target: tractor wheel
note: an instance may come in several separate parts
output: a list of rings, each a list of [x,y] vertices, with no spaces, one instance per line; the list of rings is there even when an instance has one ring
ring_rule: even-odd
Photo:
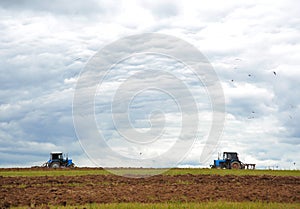
[[[231,165],[231,169],[241,169],[241,164],[239,162],[235,161],[236,162],[232,162]]]
[[[53,162],[50,164],[50,168],[60,168],[60,163],[58,162]]]
[[[72,168],[76,167],[75,166],[75,164],[73,163],[67,167]]]

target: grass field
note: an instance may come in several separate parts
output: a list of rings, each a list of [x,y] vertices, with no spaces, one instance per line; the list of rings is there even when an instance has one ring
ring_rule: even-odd
[[[276,209],[296,209],[300,208],[300,203],[274,203],[252,202],[204,202],[202,203],[154,203],[150,204],[138,203],[121,203],[99,204],[89,204],[77,206],[50,206],[51,209],[61,208],[70,209],[95,209],[99,208],[116,209],[141,209],[139,208],[148,209],[168,209],[173,208],[177,209],[179,208],[194,209],[198,208],[205,209],[215,209],[213,208],[223,209],[271,209],[269,208]],[[15,209],[26,209],[29,207],[18,207]]]
[[[182,175],[186,174],[201,175],[263,175],[284,176],[300,176],[300,170],[231,170],[209,169],[203,169],[181,168],[172,168],[161,174],[164,175]],[[104,169],[93,169],[87,168],[89,169],[82,168],[78,169],[74,169],[17,169],[13,170],[5,169],[0,169],[0,176],[58,176],[65,175],[63,176],[100,175],[108,175],[112,173]],[[114,174],[124,175],[128,173],[133,173],[137,175],[152,175],[158,172],[158,169],[114,169]]]

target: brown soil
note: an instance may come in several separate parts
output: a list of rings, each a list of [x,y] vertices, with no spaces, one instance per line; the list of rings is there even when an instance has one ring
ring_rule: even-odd
[[[64,176],[21,177],[4,177],[0,176],[0,208],[4,208],[12,206],[35,206],[43,204],[60,205],[69,205],[91,203],[108,203],[131,202],[138,202],[147,203],[188,201],[193,202],[214,201],[218,200],[233,201],[255,201],[278,202],[300,202],[300,177],[274,176],[236,176],[230,175],[226,176],[210,175],[188,175],[175,176],[161,175],[145,178],[129,178],[111,175]]]

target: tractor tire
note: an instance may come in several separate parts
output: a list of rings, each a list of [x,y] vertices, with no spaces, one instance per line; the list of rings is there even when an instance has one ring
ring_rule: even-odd
[[[230,164],[232,170],[233,169],[241,169],[241,164],[239,162],[235,161]]]
[[[50,164],[50,168],[60,168],[60,163],[58,162],[53,162]]]
[[[72,168],[76,167],[75,166],[75,164],[73,163],[67,167]]]

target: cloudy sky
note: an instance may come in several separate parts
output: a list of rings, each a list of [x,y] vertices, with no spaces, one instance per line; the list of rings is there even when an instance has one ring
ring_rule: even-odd
[[[200,51],[212,65],[219,79],[224,93],[225,103],[225,121],[223,132],[213,153],[205,163],[200,163],[200,157],[211,123],[211,102],[204,86],[197,83],[191,75],[190,69],[179,62],[163,56],[151,55],[136,55],[116,64],[113,71],[97,89],[95,96],[95,118],[108,146],[115,152],[120,154],[119,158],[133,157],[142,160],[161,155],[171,148],[182,125],[181,120],[182,114],[171,95],[150,88],[154,80],[138,73],[145,69],[162,69],[166,72],[171,72],[186,85],[191,92],[198,106],[201,129],[195,142],[178,166],[208,166],[216,158],[218,152],[229,151],[238,151],[243,162],[256,163],[258,167],[275,166],[288,169],[300,166],[300,128],[297,121],[300,121],[300,95],[298,88],[300,81],[300,3],[296,1],[227,1],[223,4],[219,1],[135,1],[79,1],[63,0],[47,1],[29,0],[25,1],[1,0],[0,6],[0,167],[9,167],[39,165],[48,159],[49,151],[66,151],[78,166],[93,166],[95,163],[85,148],[76,133],[73,122],[72,107],[76,84],[82,72],[95,54],[106,45],[126,36],[149,32],[171,35],[190,43]],[[118,91],[124,95],[134,87],[142,85],[148,89],[137,94],[131,102],[131,106],[126,113],[135,129],[143,133],[149,129],[149,116],[157,129],[163,124],[165,137],[158,144],[151,146],[133,145],[128,142],[121,141],[121,127],[117,133],[109,116],[110,100]],[[159,81],[160,88],[172,89],[170,78],[163,73],[151,72],[152,77]],[[100,156],[105,165],[116,163],[108,153]],[[173,159],[165,157],[161,165],[167,165]],[[99,152],[100,142],[97,149],[88,152]],[[177,146],[175,152],[181,153]],[[120,119],[124,115],[116,114]]]

